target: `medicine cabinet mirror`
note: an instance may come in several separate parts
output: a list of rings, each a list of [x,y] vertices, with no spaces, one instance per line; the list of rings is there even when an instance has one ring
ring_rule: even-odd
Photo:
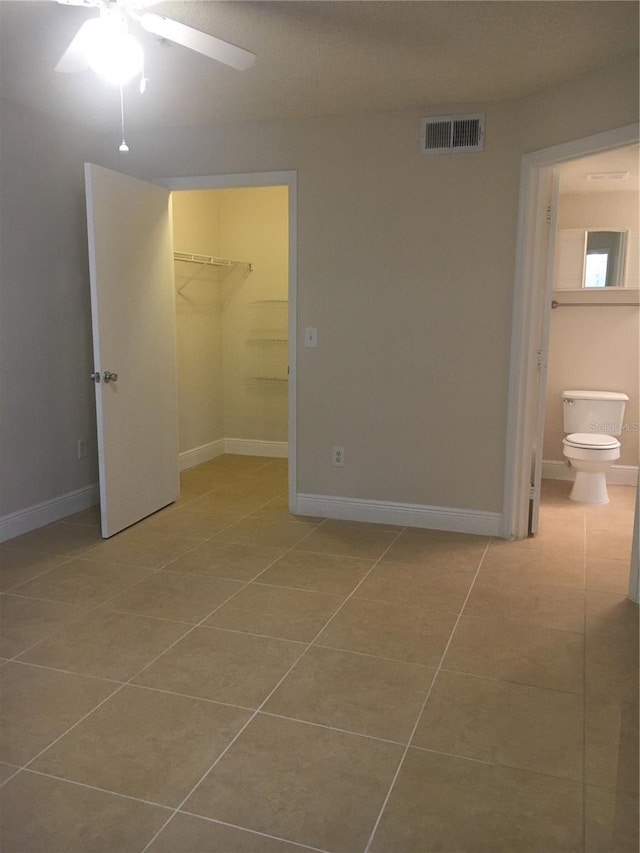
[[[625,287],[626,282],[626,269],[628,234],[628,229],[561,229],[557,232],[553,290],[596,290]]]

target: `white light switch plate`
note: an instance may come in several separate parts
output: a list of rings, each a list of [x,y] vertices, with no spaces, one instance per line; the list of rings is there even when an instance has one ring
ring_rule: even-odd
[[[305,347],[313,348],[317,347],[317,327],[306,327],[304,334],[304,343]]]

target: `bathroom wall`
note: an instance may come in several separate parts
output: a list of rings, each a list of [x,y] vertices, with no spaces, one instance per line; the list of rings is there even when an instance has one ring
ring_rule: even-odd
[[[176,262],[176,286],[183,289],[176,297],[177,315],[180,452],[192,450],[223,438],[287,442],[287,293],[288,203],[286,187],[263,187],[259,188],[173,192],[174,242],[176,251],[222,257],[251,263],[254,269],[248,276],[242,268],[203,267],[193,281],[184,282],[200,268],[180,261]]]
[[[543,458],[548,461],[562,461],[563,418],[561,392],[569,388],[625,391],[630,397],[625,413],[625,429],[620,437],[622,454],[616,465],[637,466],[639,456],[640,308],[636,305],[562,306],[551,312],[550,342],[546,402]],[[630,228],[627,267],[627,286],[638,288],[638,191],[561,194],[559,199],[558,228]]]

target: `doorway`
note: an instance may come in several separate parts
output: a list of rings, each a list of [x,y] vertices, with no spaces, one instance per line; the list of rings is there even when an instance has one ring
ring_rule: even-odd
[[[172,192],[172,211],[176,290],[176,319],[180,469],[186,469],[224,453],[286,458],[288,454],[287,438],[288,298],[288,195],[287,186],[269,186]]]
[[[544,408],[547,351],[542,342],[549,329],[552,266],[549,262],[549,232],[556,213],[552,204],[553,174],[555,166],[581,157],[638,143],[638,125],[626,127],[525,155],[522,161],[520,203],[511,350],[505,476],[503,526],[502,534],[506,538],[523,538],[528,535],[532,501],[540,500],[540,480],[533,486],[532,475],[536,460],[540,461],[544,420],[539,417]]]
[[[172,191],[173,220],[176,267],[180,442],[180,468],[187,468],[225,452],[288,458],[289,511],[295,511],[296,487],[295,353],[296,349],[296,172],[279,172],[169,179],[158,181]]]

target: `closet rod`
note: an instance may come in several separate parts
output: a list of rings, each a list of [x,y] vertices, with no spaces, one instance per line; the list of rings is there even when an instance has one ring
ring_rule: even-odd
[[[636,305],[639,303],[632,301],[600,302],[593,301],[587,302],[559,302],[553,299],[551,303],[551,308],[554,309],[565,306],[579,307],[588,306],[600,306],[621,305],[625,306]]]

